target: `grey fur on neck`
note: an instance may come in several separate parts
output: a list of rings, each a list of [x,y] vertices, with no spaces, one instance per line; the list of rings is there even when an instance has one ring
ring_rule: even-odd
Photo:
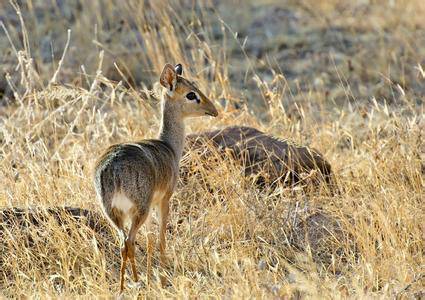
[[[161,119],[161,125],[159,135],[159,139],[169,144],[173,150],[177,157],[179,162],[182,155],[185,137],[185,133],[184,122],[181,110],[178,104],[173,100],[169,98],[170,96],[165,92],[162,97],[161,110]]]

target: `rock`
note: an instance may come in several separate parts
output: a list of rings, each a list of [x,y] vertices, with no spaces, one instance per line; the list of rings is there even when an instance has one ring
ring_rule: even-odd
[[[266,134],[254,128],[248,127],[235,126],[218,130],[189,135],[186,140],[185,155],[195,152],[199,153],[201,158],[206,160],[214,155],[214,150],[218,152],[220,156],[224,156],[230,153],[232,158],[242,165],[246,176],[255,178],[255,182],[260,186],[269,185],[274,185],[278,183],[289,184],[296,184],[303,180],[303,175],[306,174],[318,173],[317,179],[324,180],[332,191],[334,190],[333,177],[330,165],[318,151],[305,146],[298,146],[288,140],[282,140]],[[197,161],[188,160],[186,156],[182,164],[182,175],[183,179],[192,174]]]
[[[11,207],[0,209],[0,291],[10,287],[11,282],[15,282],[22,273],[31,272],[30,270],[39,270],[42,275],[48,277],[60,271],[60,263],[65,249],[66,255],[73,258],[72,270],[73,274],[81,274],[90,263],[88,257],[99,251],[104,258],[108,269],[113,270],[105,276],[110,279],[118,273],[120,252],[118,242],[114,237],[113,230],[103,216],[99,213],[84,209],[71,207],[31,208],[21,208]],[[54,281],[55,288],[64,289],[65,283],[59,279]],[[17,257],[19,257],[19,267],[16,266]],[[66,249],[63,248],[66,243]]]
[[[313,211],[309,215],[301,214],[296,214],[292,228],[291,237],[290,239],[291,245],[301,250],[309,248],[311,252],[313,259],[317,262],[328,264],[332,262],[333,257],[342,260],[345,258],[342,245],[346,245],[350,239],[343,230],[341,225],[336,218],[334,218],[322,211]]]
[[[51,216],[60,224],[70,222],[70,220],[83,223],[95,232],[102,233],[108,232],[108,226],[105,219],[98,213],[86,209],[71,207],[66,207],[38,208],[30,208],[26,209],[14,207],[6,208],[0,210],[0,236],[5,228],[11,228],[16,226],[22,228],[34,226],[37,227],[42,226],[42,223],[47,221]]]

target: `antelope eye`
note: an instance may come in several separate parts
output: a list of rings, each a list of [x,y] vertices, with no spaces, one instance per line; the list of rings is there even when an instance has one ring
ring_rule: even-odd
[[[195,93],[193,92],[189,92],[186,96],[187,99],[189,100],[193,100],[197,99],[197,97]]]

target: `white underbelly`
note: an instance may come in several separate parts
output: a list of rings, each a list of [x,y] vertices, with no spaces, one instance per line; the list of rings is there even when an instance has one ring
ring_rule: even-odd
[[[131,210],[134,206],[134,204],[126,195],[121,193],[118,193],[114,195],[114,196],[111,203],[111,207],[116,209],[122,212],[126,219],[129,215]]]

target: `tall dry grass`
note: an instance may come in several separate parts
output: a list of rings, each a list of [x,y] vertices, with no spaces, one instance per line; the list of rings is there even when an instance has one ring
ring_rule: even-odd
[[[77,1],[59,14],[60,5],[31,1],[21,4],[1,2],[2,11],[21,11],[21,16],[4,23],[8,36],[2,35],[1,48],[11,51],[3,57],[10,93],[1,110],[0,207],[36,207],[73,206],[99,211],[91,181],[91,166],[98,155],[108,144],[154,136],[158,129],[159,115],[154,83],[164,62],[183,62],[186,76],[195,80],[204,91],[222,107],[220,119],[191,120],[187,125],[189,133],[238,124],[251,125],[275,135],[311,145],[320,150],[332,165],[342,190],[340,195],[330,197],[326,194],[283,190],[262,191],[251,185],[238,166],[231,161],[224,161],[202,172],[202,178],[191,178],[174,194],[168,233],[169,286],[162,288],[157,280],[147,287],[126,289],[127,296],[182,298],[205,297],[236,298],[367,298],[422,297],[424,290],[424,110],[423,39],[414,39],[425,31],[422,19],[424,8],[422,1],[395,2],[375,0],[365,7],[342,1],[325,1],[318,3],[288,1],[285,5],[294,10],[303,10],[310,15],[305,24],[308,29],[341,26],[352,32],[363,47],[351,55],[353,67],[338,64],[338,56],[322,62],[296,80],[285,77],[285,67],[290,61],[279,62],[271,57],[253,57],[245,48],[246,43],[233,28],[244,25],[254,13],[246,1],[233,1],[224,6],[234,18],[223,20],[220,2],[162,1]],[[42,220],[37,227],[3,227],[1,245],[0,295],[4,297],[110,297],[118,290],[118,243],[114,231],[107,231],[101,236],[86,226],[63,216],[67,221],[60,225],[52,219]],[[314,245],[294,241],[294,228],[316,214],[324,215],[329,222],[316,225],[326,232]],[[53,60],[41,51],[47,33],[61,46],[52,45]],[[138,270],[144,272],[144,235],[139,235]],[[331,65],[331,71],[324,76],[320,67]],[[323,224],[334,224],[339,230],[333,231]],[[381,44],[367,46],[368,38]],[[72,30],[67,44],[67,27]]]

